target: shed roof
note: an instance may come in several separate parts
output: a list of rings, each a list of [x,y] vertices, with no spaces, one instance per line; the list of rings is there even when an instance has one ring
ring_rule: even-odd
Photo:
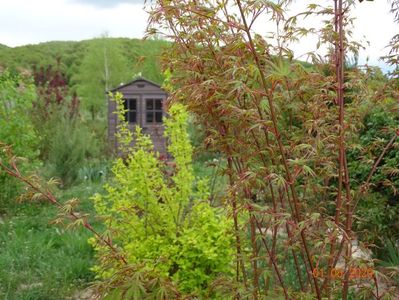
[[[139,77],[127,83],[121,85],[106,92],[114,92],[119,90],[125,87],[136,83],[137,82],[143,81],[151,84],[160,89],[162,89],[160,85],[144,78],[143,77]]]

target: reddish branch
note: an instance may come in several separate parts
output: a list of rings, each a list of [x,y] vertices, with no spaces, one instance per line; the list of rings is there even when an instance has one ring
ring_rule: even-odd
[[[391,148],[396,140],[397,139],[399,138],[399,129],[397,129],[395,133],[391,138],[384,148],[380,155],[373,165],[373,166],[366,180],[362,185],[360,189],[360,196],[357,197],[353,210],[356,208],[361,197],[359,197],[362,195],[368,190],[372,177],[377,170],[378,167],[382,160]]]
[[[381,161],[384,157],[389,149],[391,148],[395,141],[399,136],[399,128],[384,148],[382,152],[375,163],[374,164],[370,172],[364,185],[365,186],[367,187],[370,183],[372,177],[376,171]]]
[[[335,265],[342,252],[344,244],[348,239],[346,255],[346,265],[351,253],[350,244],[352,221],[352,210],[350,182],[346,156],[345,143],[345,138],[344,105],[344,60],[345,56],[344,33],[344,25],[343,21],[345,12],[347,11],[349,7],[344,11],[343,6],[343,0],[334,0],[334,28],[338,38],[335,42],[335,51],[334,55],[335,63],[337,103],[339,107],[339,163],[338,186],[335,216],[335,224],[340,228],[340,217],[343,207],[343,189],[345,186],[345,198],[346,202],[345,209],[346,220],[345,225],[345,234],[349,239],[343,238],[337,253],[335,253],[336,241],[336,236],[334,236],[331,242],[330,253],[327,271],[327,275]],[[346,272],[344,278],[343,295],[342,293],[343,299],[347,298],[349,283],[349,272]],[[329,285],[330,278],[327,276],[322,286],[322,290]]]
[[[48,190],[44,190],[39,186],[35,184],[21,174],[15,162],[11,162],[11,168],[7,167],[0,159],[0,167],[9,175],[15,178],[24,183],[31,188],[35,192],[40,194],[52,204],[62,209],[64,205],[60,204],[52,192]],[[83,221],[83,226],[92,233],[93,233],[100,242],[111,250],[115,255],[115,257],[119,259],[123,264],[128,265],[128,263],[124,256],[112,245],[111,241],[103,238],[92,226],[87,220],[82,218],[76,213],[72,211],[69,211],[68,214],[74,221],[81,220]]]
[[[243,277],[245,287],[247,287],[247,279],[244,262],[243,259],[241,247],[241,242],[239,230],[238,219],[237,200],[234,194],[232,196],[232,206],[233,214],[234,226],[236,241],[236,279],[238,283],[239,281],[239,277],[240,267],[241,265],[241,269]],[[228,162],[228,168],[229,172],[228,173],[230,184],[230,186],[233,186],[234,181],[232,177],[233,167],[233,159],[229,156],[227,160]]]
[[[247,23],[243,8],[240,0],[236,0],[244,26],[244,30],[248,38],[250,49],[254,59],[261,78],[261,84],[268,96],[267,98],[269,103],[270,115],[273,125],[273,130],[275,134],[279,150],[282,157],[282,162],[285,170],[287,182],[289,183],[289,187],[292,195],[294,207],[294,215],[297,222],[301,220],[299,204],[299,201],[295,187],[294,180],[289,169],[287,160],[284,148],[279,131],[276,113],[273,101],[268,88],[265,75],[258,55],[255,49],[255,47],[249,27]],[[311,255],[307,245],[305,234],[304,230],[301,230],[300,234],[302,242],[307,258],[307,260],[311,270],[313,269],[313,264]],[[316,292],[317,299],[321,299],[321,295],[318,284],[317,279],[313,276],[313,281]]]
[[[262,241],[267,252],[269,257],[271,260],[277,276],[279,282],[281,287],[282,287],[284,293],[285,299],[290,299],[288,295],[287,290],[286,288],[283,280],[277,263],[275,257],[270,251],[269,246],[268,248],[267,242],[262,231],[262,230],[261,226],[257,220],[256,219],[256,224],[260,234]]]
[[[266,155],[262,152],[262,148],[259,139],[251,129],[251,136],[257,149],[266,172],[265,178],[270,175],[267,170],[268,170],[268,165]],[[306,291],[303,283],[302,276],[297,256],[293,248],[291,250],[298,278],[299,283],[302,291]],[[277,237],[278,225],[273,225],[272,243],[272,247],[270,252],[269,263],[270,266],[272,262],[271,260],[275,255],[276,248],[277,242]],[[273,213],[276,213],[278,208],[277,201],[273,187],[269,180],[268,186],[269,188],[273,206]],[[289,238],[288,242],[292,248],[294,237],[288,224],[285,222],[287,233]],[[281,189],[278,189],[279,201],[281,205],[281,208],[285,211],[284,197]],[[238,102],[243,109],[248,109],[246,105],[245,106],[245,101],[241,101],[240,97],[237,98]],[[266,142],[267,147],[270,147],[269,137],[267,132],[264,132],[265,136]],[[270,158],[273,165],[277,165],[275,159],[272,155]],[[311,277],[308,277],[308,282],[311,283]],[[291,212],[294,213],[292,206],[291,207]],[[308,269],[307,263],[305,266]],[[306,273],[311,274],[311,271]],[[262,113],[258,110],[259,114]]]

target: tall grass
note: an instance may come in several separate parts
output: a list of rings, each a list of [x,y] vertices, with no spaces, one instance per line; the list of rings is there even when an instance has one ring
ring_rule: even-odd
[[[66,230],[62,227],[51,224],[57,213],[56,209],[47,204],[24,203],[14,208],[8,215],[0,216],[0,299],[28,299],[32,300],[55,299],[64,299],[81,289],[83,289],[94,280],[94,276],[90,269],[93,263],[93,250],[87,242],[90,234],[82,228],[72,231]],[[62,192],[61,198],[66,200],[73,196],[78,196],[82,201],[81,211],[91,212],[92,208],[91,201],[87,198],[97,191],[101,191],[101,186],[97,184],[84,184]]]

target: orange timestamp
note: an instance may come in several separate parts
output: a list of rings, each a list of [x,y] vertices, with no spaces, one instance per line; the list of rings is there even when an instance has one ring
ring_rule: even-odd
[[[320,268],[316,268],[314,269],[313,269],[312,273],[315,278],[324,278],[329,277],[332,279],[340,280],[345,278],[345,270],[341,268],[333,268],[329,271],[326,269]],[[374,277],[374,271],[372,268],[368,267],[352,267],[348,269],[349,273],[349,279],[369,279]]]

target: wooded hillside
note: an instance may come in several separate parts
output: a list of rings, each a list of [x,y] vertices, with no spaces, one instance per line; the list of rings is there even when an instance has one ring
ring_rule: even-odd
[[[77,92],[79,97],[90,97],[103,95],[105,89],[117,86],[121,83],[131,80],[133,76],[139,73],[143,76],[158,83],[162,83],[162,74],[160,70],[159,56],[163,47],[167,46],[168,42],[157,40],[145,40],[122,38],[96,38],[90,40],[78,41],[55,41],[17,47],[10,47],[0,44],[0,67],[18,71],[32,71],[33,66],[46,68],[50,66],[56,67],[59,59],[59,68],[66,78],[71,92]]]

